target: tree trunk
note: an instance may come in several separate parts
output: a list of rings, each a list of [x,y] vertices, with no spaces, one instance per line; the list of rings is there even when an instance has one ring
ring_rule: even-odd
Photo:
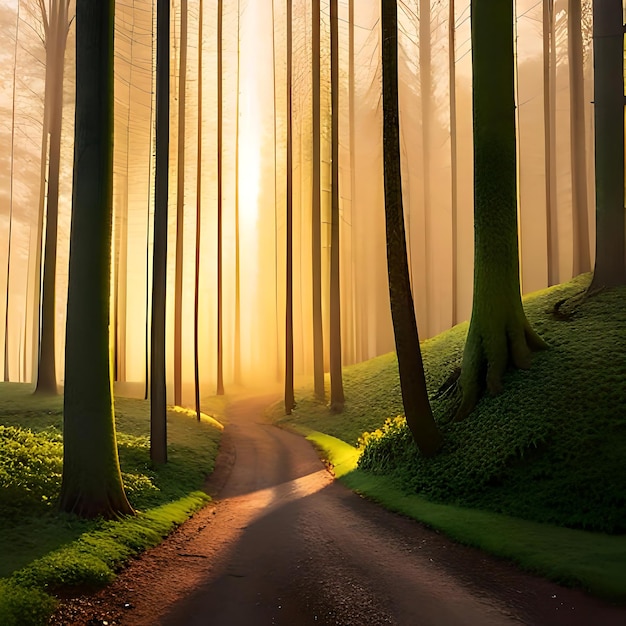
[[[203,65],[202,61],[203,47],[203,0],[199,0],[198,11],[198,68],[197,127],[197,152],[196,175],[196,220],[195,243],[195,267],[194,290],[194,395],[197,420],[201,420],[200,395],[199,364],[199,284],[201,251],[201,218],[202,196],[202,128],[203,117],[202,78]]]
[[[218,187],[217,196],[217,391],[217,395],[224,395],[223,370],[223,331],[222,327],[223,303],[222,276],[223,272],[222,229],[222,153],[223,131],[223,104],[222,100],[223,64],[223,38],[222,34],[223,26],[223,0],[218,0],[217,9],[217,140],[217,183]]]
[[[430,189],[431,169],[430,165],[431,153],[431,124],[432,112],[431,101],[432,87],[431,22],[431,13],[430,0],[419,0],[419,64],[422,128],[423,195],[424,227],[424,257],[427,265],[423,268],[425,281],[424,283],[425,293],[429,301],[432,296],[431,266],[431,236],[430,215],[431,193]],[[430,332],[430,306],[426,306],[424,310],[426,314],[425,322],[426,332]]]
[[[36,393],[57,394],[55,358],[56,284],[56,271],[59,183],[61,136],[62,124],[64,60],[68,26],[67,3],[62,0],[51,3],[46,32],[46,99],[50,101],[49,112],[50,148],[49,163],[43,279],[41,341]]]
[[[398,66],[397,5],[395,0],[382,0],[382,55],[383,77],[383,149],[387,254],[390,300],[402,396],[407,423],[417,446],[425,456],[433,456],[443,441],[434,420],[428,398],[409,276],[402,196],[398,94]]]
[[[569,0],[568,9],[568,53],[570,84],[570,125],[571,147],[572,211],[574,245],[573,250],[573,272],[574,276],[591,270],[587,197],[587,178],[585,133],[583,59],[581,21],[581,0]]]
[[[239,187],[240,183],[239,160],[239,120],[240,98],[240,0],[237,4],[237,55],[236,88],[235,131],[235,233],[235,308],[234,331],[233,360],[233,379],[236,384],[241,384],[241,346],[240,339],[241,333],[240,254],[240,250]]]
[[[165,353],[166,339],[166,292],[167,258],[168,196],[169,174],[169,139],[170,27],[170,0],[158,0],[157,6],[156,109],[156,161],[153,259],[150,391],[151,413],[150,446],[150,456],[153,464],[162,464],[167,462],[166,357]]]
[[[456,44],[455,15],[455,0],[449,0],[448,31],[449,52],[448,56],[449,68],[449,87],[450,133],[451,181],[451,210],[452,232],[452,325],[459,323],[458,304],[458,228],[457,224],[458,218],[458,164],[457,135],[456,94],[456,61],[455,48]]]
[[[332,190],[331,201],[331,251],[330,274],[330,364],[331,410],[335,412],[341,412],[345,401],[342,376],[341,314],[339,227],[339,74],[338,51],[338,0],[330,0],[331,46],[331,115],[332,131],[331,135],[332,161],[331,186]]]
[[[313,0],[312,5],[312,157],[313,161],[312,166],[312,301],[314,390],[316,399],[322,402],[325,398],[324,377],[324,360],[322,298],[321,237],[321,142],[320,63],[320,0]]]
[[[188,20],[188,5],[187,0],[181,0],[180,53],[179,80],[178,138],[177,181],[176,241],[175,260],[174,326],[174,401],[176,405],[181,405],[182,401],[182,303],[183,281],[184,219],[185,184],[185,139],[186,117],[186,91]]]
[[[60,499],[61,510],[85,517],[116,517],[134,512],[125,495],[118,459],[110,375],[109,319],[111,253],[113,132],[113,61],[114,1],[77,2],[76,29],[76,96],[74,170],[65,360],[63,476]]]
[[[559,250],[556,184],[555,107],[556,107],[554,85],[556,79],[555,54],[556,43],[554,29],[554,0],[545,0],[543,7],[543,80],[544,114],[545,192],[546,204],[548,287],[559,283]]]
[[[293,334],[293,242],[292,238],[293,228],[293,192],[292,117],[292,0],[286,0],[287,53],[287,112],[286,163],[286,300],[285,341],[286,345],[285,360],[285,379],[284,400],[285,414],[290,415],[295,405],[294,392],[294,357]]]
[[[513,0],[493,2],[486,0],[471,0],[474,144],[474,206],[475,244],[474,289],[472,315],[464,352],[460,382],[463,395],[456,419],[460,420],[467,416],[475,406],[483,386],[482,377],[486,371],[486,386],[491,393],[498,393],[502,387],[501,378],[509,362],[519,368],[529,368],[531,350],[542,348],[545,344],[530,327],[522,306],[520,291],[517,216],[516,145],[514,84]]]
[[[596,194],[596,252],[594,276],[589,291],[625,284],[626,280],[624,196],[624,63],[623,59],[624,35],[622,4],[621,0],[595,0],[593,5],[595,150]]]

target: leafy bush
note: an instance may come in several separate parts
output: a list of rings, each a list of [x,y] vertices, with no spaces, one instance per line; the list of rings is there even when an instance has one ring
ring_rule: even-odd
[[[52,597],[43,592],[33,589],[24,588],[5,580],[0,580],[0,623],[4,626],[39,626],[46,623],[49,615],[54,609],[56,602]]]

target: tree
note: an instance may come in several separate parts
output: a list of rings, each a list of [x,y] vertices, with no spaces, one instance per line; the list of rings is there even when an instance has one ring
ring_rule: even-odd
[[[239,126],[240,104],[240,0],[237,0],[237,25],[236,29],[237,41],[236,99],[235,116],[235,213],[234,217],[235,227],[235,308],[233,354],[233,379],[236,384],[241,384],[241,294],[240,265],[240,231],[239,192],[240,178],[239,155]]]
[[[321,49],[320,36],[320,0],[313,0],[312,5],[312,157],[313,161],[312,166],[312,300],[314,387],[316,399],[323,401],[325,397],[324,382],[324,359],[322,309],[321,231],[321,141],[320,64]]]
[[[197,152],[196,175],[196,212],[195,255],[194,296],[194,392],[197,421],[201,420],[200,399],[199,360],[199,288],[201,237],[202,178],[202,124],[203,118],[202,77],[203,65],[202,61],[203,51],[203,0],[199,0],[198,11],[198,59],[197,126]]]
[[[218,187],[217,196],[217,391],[217,395],[224,395],[223,370],[223,331],[222,327],[223,305],[223,292],[222,285],[223,263],[222,238],[222,189],[223,185],[222,166],[223,120],[223,100],[222,96],[223,68],[223,0],[218,0],[217,9],[217,180]]]
[[[186,117],[186,84],[187,62],[188,16],[188,5],[187,0],[181,0],[180,52],[178,128],[177,193],[176,228],[175,272],[174,295],[174,401],[176,405],[182,404],[182,301],[183,279],[183,249],[184,225],[185,173],[185,139]]]
[[[584,92],[581,0],[569,0],[568,9],[568,55],[570,82],[570,116],[572,204],[573,236],[574,240],[573,255],[573,274],[577,275],[591,270],[591,265],[589,245],[589,233],[587,199],[587,175],[585,137]]]
[[[47,200],[43,278],[43,288],[41,308],[41,334],[36,393],[57,394],[55,358],[56,274],[59,181],[63,99],[64,60],[68,33],[71,23],[69,19],[69,0],[50,0],[47,8],[44,0],[39,0],[45,36],[46,68],[44,114],[44,124],[49,132],[48,189]],[[43,227],[43,209],[39,215],[40,233]]]
[[[150,392],[151,414],[150,445],[150,454],[153,464],[164,464],[167,460],[167,431],[165,335],[166,301],[167,245],[169,166],[169,123],[170,39],[170,0],[158,0],[157,8],[156,101],[156,142],[155,146],[156,158],[152,294]]]
[[[544,115],[545,188],[546,204],[548,283],[549,286],[559,283],[559,267],[558,258],[559,243],[558,232],[556,168],[556,48],[554,0],[545,0],[543,7],[543,81]]]
[[[293,195],[292,112],[292,0],[286,0],[287,54],[287,127],[286,150],[286,307],[285,330],[286,341],[285,364],[285,379],[284,400],[285,414],[289,416],[295,406],[294,393],[294,357],[293,334]]]
[[[594,275],[590,288],[591,292],[607,287],[622,285],[626,282],[624,195],[624,66],[623,56],[624,32],[621,0],[594,0],[593,7],[595,145],[596,197],[596,251]]]
[[[332,163],[331,186],[331,247],[330,270],[330,320],[329,331],[330,345],[329,349],[330,357],[330,375],[331,397],[330,402],[331,410],[338,412],[342,410],[345,402],[342,375],[341,316],[340,281],[339,216],[339,77],[338,50],[338,5],[337,0],[330,0],[331,46],[331,120],[332,130],[331,135]]]
[[[457,225],[458,211],[458,165],[456,98],[456,55],[455,0],[449,0],[448,29],[448,57],[449,79],[450,148],[451,178],[451,210],[452,232],[452,325],[458,324],[458,266],[458,229]]]
[[[398,364],[401,391],[407,424],[420,451],[427,456],[433,456],[443,441],[435,423],[428,398],[409,274],[403,209],[400,152],[398,89],[398,64],[397,5],[396,0],[382,0],[382,14],[383,114],[383,156],[387,255],[390,301]]]
[[[112,207],[113,65],[114,0],[94,2],[78,0],[76,20],[76,98],[74,167],[65,360],[64,422],[64,453],[60,509],[86,517],[104,516],[109,518],[133,513],[124,491],[118,459],[110,375],[109,325]]]
[[[469,330],[465,346],[460,381],[463,398],[455,419],[464,419],[475,406],[483,384],[482,377],[485,371],[487,390],[497,394],[502,388],[501,378],[509,362],[519,368],[529,368],[531,351],[546,347],[542,339],[536,334],[525,317],[520,294],[517,216],[516,147],[514,80],[513,0],[471,0],[472,65],[473,77],[474,196],[475,254],[473,304]]]

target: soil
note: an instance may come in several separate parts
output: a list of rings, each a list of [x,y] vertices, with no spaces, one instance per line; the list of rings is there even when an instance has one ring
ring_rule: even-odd
[[[271,397],[243,400],[230,408],[216,469],[205,488],[215,499],[158,546],[132,561],[111,585],[95,594],[64,599],[50,622],[54,625],[192,626],[197,625],[236,626],[281,624],[290,626],[333,625],[481,626],[517,624],[540,626],[626,625],[626,607],[614,607],[575,589],[565,588],[521,571],[510,564],[456,543],[410,519],[388,512],[335,482],[305,438],[267,424],[261,416]]]

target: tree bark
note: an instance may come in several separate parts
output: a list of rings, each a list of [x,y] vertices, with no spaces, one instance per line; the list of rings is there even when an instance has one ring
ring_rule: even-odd
[[[199,285],[201,250],[201,219],[202,197],[202,139],[203,105],[202,89],[203,83],[202,73],[203,69],[202,57],[203,51],[203,19],[204,15],[203,0],[199,0],[198,9],[198,65],[197,130],[197,152],[196,175],[196,214],[195,237],[195,264],[194,287],[194,395],[197,420],[201,421],[199,366]]]
[[[222,100],[223,64],[223,0],[218,0],[217,9],[217,176],[218,180],[217,205],[217,387],[216,391],[217,395],[224,395],[223,368],[223,330],[222,326],[223,308],[223,290],[222,286],[223,262],[222,237],[222,154],[223,132],[223,104]]]
[[[320,0],[313,0],[312,5],[312,157],[313,161],[312,166],[312,301],[314,390],[316,399],[321,401],[325,400],[324,377],[324,359],[322,301],[321,237],[321,134],[320,59]]]
[[[409,276],[402,195],[398,98],[397,5],[395,0],[382,0],[382,54],[383,76],[383,150],[387,255],[390,301],[400,379],[400,385],[407,424],[418,447],[424,456],[434,456],[443,440],[434,420],[428,398],[412,294]]]
[[[572,211],[574,245],[573,250],[573,272],[574,276],[591,270],[587,197],[587,178],[585,132],[583,61],[581,20],[581,0],[569,0],[568,9],[568,53],[570,84],[570,125],[571,147]]]
[[[240,182],[239,153],[239,121],[240,99],[240,1],[237,0],[237,55],[236,88],[235,129],[235,214],[234,218],[235,224],[235,308],[234,331],[233,360],[233,379],[236,384],[241,384],[241,305],[240,254],[240,213],[239,200],[240,196],[239,189]]]
[[[474,289],[472,315],[464,352],[460,383],[463,396],[455,420],[461,420],[469,414],[476,404],[484,383],[482,379],[485,371],[487,388],[492,393],[498,393],[502,387],[502,376],[509,362],[519,368],[529,368],[531,351],[542,348],[545,344],[532,329],[525,316],[520,293],[517,211],[516,147],[514,80],[513,0],[471,0],[474,144],[474,209],[475,243]]]
[[[292,0],[286,0],[287,56],[287,127],[286,150],[286,302],[285,337],[286,348],[285,355],[285,376],[284,399],[285,414],[290,415],[295,406],[294,391],[294,357],[293,334],[293,200],[292,109]]]
[[[332,160],[331,181],[331,248],[330,271],[330,324],[329,328],[330,348],[330,364],[331,410],[335,412],[341,412],[345,402],[342,375],[341,307],[340,275],[339,222],[339,75],[338,52],[338,0],[330,0],[331,46],[331,122],[332,126],[331,139]]]
[[[451,167],[451,210],[452,232],[452,325],[459,323],[458,306],[458,228],[457,224],[458,218],[458,167],[456,97],[456,59],[455,48],[456,44],[455,15],[455,0],[449,0],[448,31],[449,53],[448,57],[449,67],[449,98],[450,120],[450,145]]]
[[[185,176],[185,140],[186,118],[186,84],[187,62],[188,17],[188,0],[181,0],[180,53],[179,80],[179,89],[177,167],[177,199],[176,222],[175,275],[174,310],[174,401],[176,405],[181,405],[182,401],[182,308],[183,274],[184,228]]]
[[[156,109],[156,159],[152,297],[150,400],[151,404],[150,455],[153,464],[165,464],[167,460],[166,362],[165,355],[166,333],[166,293],[168,204],[169,168],[169,140],[170,22],[170,0],[158,0],[157,6]]]
[[[547,241],[548,287],[559,283],[559,249],[556,180],[556,148],[555,107],[556,55],[554,0],[545,0],[543,7],[543,85],[544,107],[544,134],[545,184]]]
[[[85,517],[116,517],[133,512],[124,492],[118,458],[110,376],[109,317],[111,255],[113,131],[113,55],[114,1],[86,2],[78,0],[76,19],[76,96],[74,170],[65,360],[63,476],[60,499],[61,510]]]
[[[589,291],[626,284],[624,193],[624,67],[623,53],[624,47],[624,32],[622,6],[621,0],[595,0],[593,5],[595,150],[596,194],[596,251],[594,275]]]

